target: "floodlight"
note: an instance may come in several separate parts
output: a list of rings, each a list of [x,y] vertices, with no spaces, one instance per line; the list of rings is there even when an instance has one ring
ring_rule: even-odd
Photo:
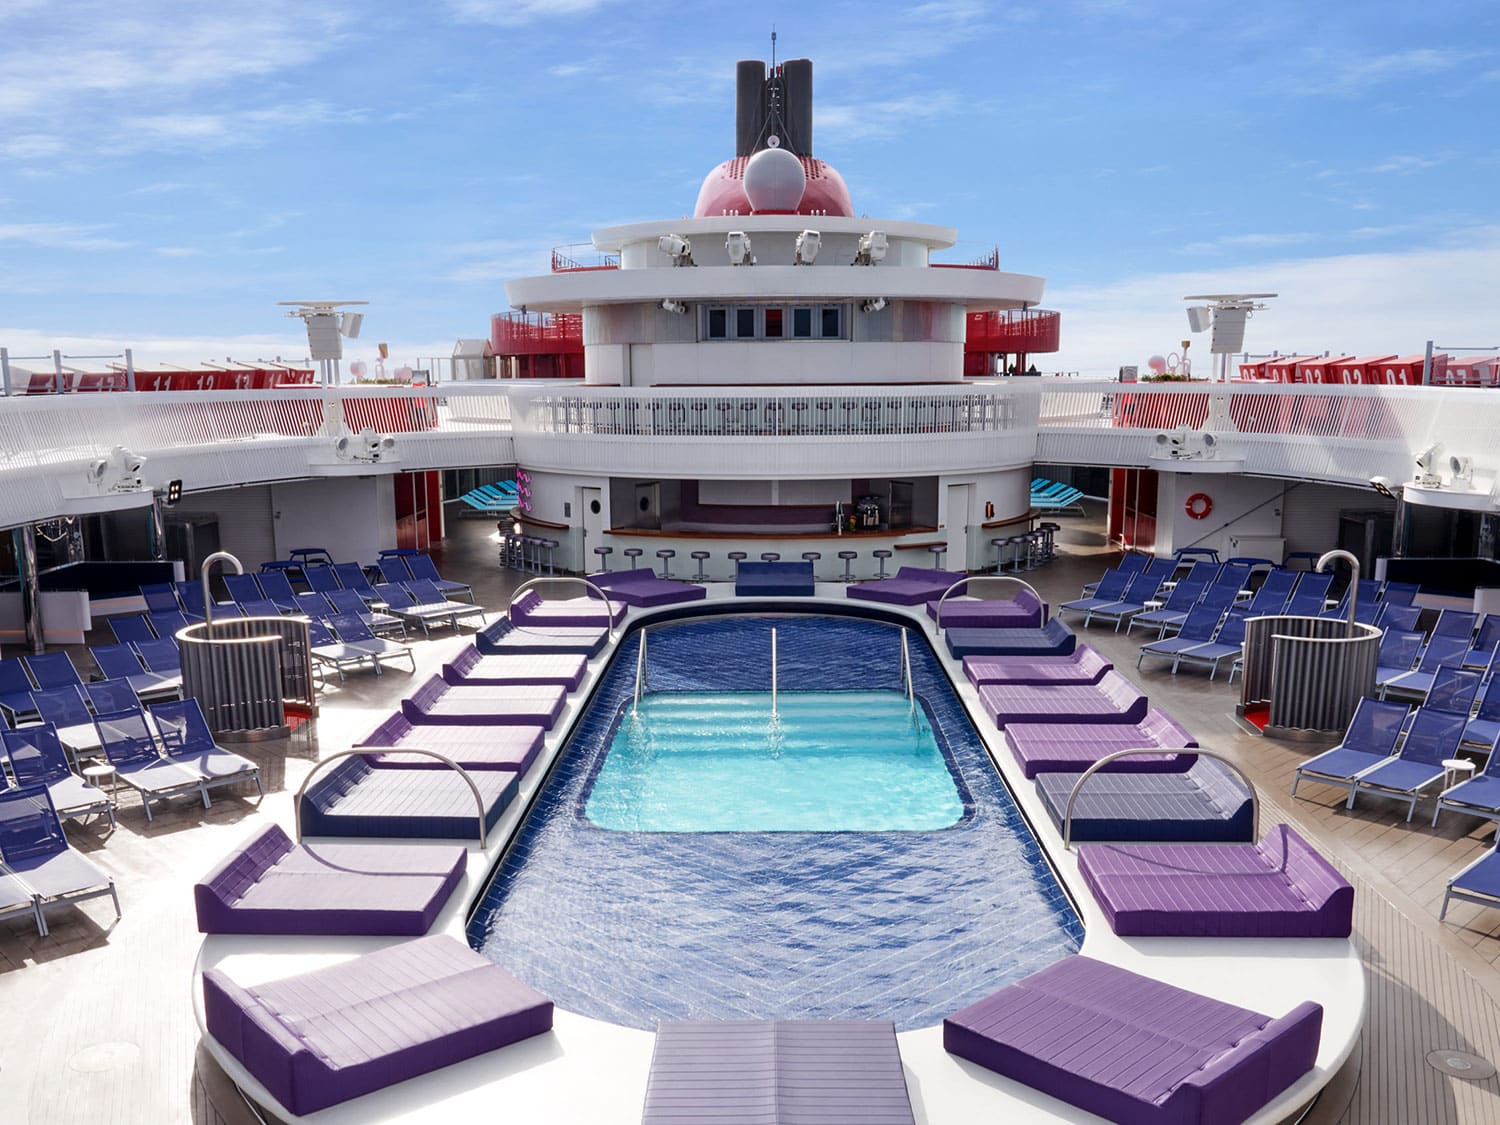
[[[1376,476],[1369,479],[1370,486],[1379,494],[1390,499],[1399,499],[1395,484],[1389,477],[1381,476]]]
[[[1212,310],[1210,306],[1191,306],[1186,310],[1191,332],[1196,333],[1204,331],[1210,327],[1212,320]]]
[[[885,308],[887,304],[886,298],[882,297],[878,297],[864,300],[860,307],[864,313],[873,313],[878,312]]]
[[[661,301],[660,306],[663,310],[681,315],[688,313],[689,307],[685,302],[674,299],[665,299]]]
[[[862,235],[859,240],[855,264],[866,265],[876,265],[886,257],[888,242],[886,232],[875,230]]]
[[[1471,457],[1455,455],[1449,458],[1450,469],[1455,481],[1472,481],[1473,475],[1473,462]]]
[[[1212,433],[1202,433],[1201,438],[1202,442],[1205,447],[1211,449],[1217,444],[1217,440]]]
[[[752,265],[756,262],[752,252],[751,239],[743,231],[730,231],[727,236],[725,245],[731,264],[738,266],[743,265]]]
[[[105,474],[109,467],[109,462],[103,459],[100,459],[90,462],[87,472],[87,476],[90,483],[97,485],[102,482]]]
[[[1415,458],[1415,465],[1425,473],[1431,473],[1444,449],[1443,444],[1439,442],[1429,447]]]
[[[1160,432],[1155,435],[1154,442],[1159,446],[1164,446],[1170,443],[1171,438],[1166,432]]]
[[[358,337],[361,327],[364,313],[345,312],[339,315],[339,331],[342,336],[353,339]]]
[[[795,259],[794,264],[803,265],[812,265],[816,259],[821,245],[821,233],[814,230],[804,230],[797,236],[795,244]]]
[[[661,252],[672,258],[674,266],[690,266],[696,264],[692,261],[691,250],[691,241],[675,233],[661,236],[658,240],[658,247]]]

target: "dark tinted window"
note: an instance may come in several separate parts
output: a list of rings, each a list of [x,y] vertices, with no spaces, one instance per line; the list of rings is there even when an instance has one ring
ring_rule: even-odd
[[[812,308],[794,308],[793,313],[793,336],[797,338],[810,338],[812,334]]]
[[[741,308],[735,310],[736,318],[736,336],[740,338],[749,338],[755,336],[755,310],[751,308]]]
[[[727,337],[727,310],[722,308],[710,308],[708,312],[708,338],[713,339],[722,339]]]

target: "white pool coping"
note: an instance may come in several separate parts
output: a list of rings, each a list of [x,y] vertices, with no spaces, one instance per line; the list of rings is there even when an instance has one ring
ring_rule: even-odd
[[[600,1125],[633,1125],[641,1120],[655,1034],[556,1009],[553,1031],[302,1117],[287,1112],[205,1028],[201,974],[215,967],[244,987],[302,973],[409,939],[304,936],[208,935],[200,946],[192,981],[192,1003],[204,1044],[234,1082],[249,1096],[288,1122],[315,1125],[427,1122],[449,1115],[503,1112],[507,1117]],[[1358,1043],[1366,1004],[1364,969],[1352,939],[1121,938],[1112,932],[1029,780],[1025,778],[956,659],[949,656],[924,608],[850,601],[842,583],[819,583],[817,597],[796,599],[797,607],[857,604],[912,618],[913,628],[925,635],[984,744],[1068,891],[1086,930],[1081,953],[1156,979],[1277,1018],[1307,999],[1323,1005],[1323,1026],[1315,1068],[1247,1121],[1256,1125],[1282,1121],[1310,1101],[1337,1073]],[[955,1125],[980,1120],[1015,1122],[1098,1122],[1104,1120],[945,1052],[941,1024],[897,1035],[916,1122]],[[629,625],[704,604],[698,602],[629,611],[574,693],[482,851],[471,842],[464,877],[430,930],[465,940],[466,919]],[[728,583],[708,585],[708,604],[734,601],[748,612],[785,610],[784,599],[736,598]],[[431,842],[450,848],[460,841]]]

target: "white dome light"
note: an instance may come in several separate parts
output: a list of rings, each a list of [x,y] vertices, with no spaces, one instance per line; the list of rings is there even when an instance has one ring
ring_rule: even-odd
[[[806,188],[806,176],[801,159],[783,148],[767,148],[755,153],[746,164],[743,176],[744,192],[755,212],[795,212]]]

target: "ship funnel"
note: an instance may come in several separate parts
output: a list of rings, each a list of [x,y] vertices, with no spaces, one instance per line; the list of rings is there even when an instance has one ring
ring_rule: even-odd
[[[737,65],[736,132],[736,156],[747,157],[767,147],[780,147],[797,156],[811,157],[813,134],[812,96],[812,60],[794,58],[768,71],[764,60],[742,60]],[[770,140],[777,137],[779,145]]]

